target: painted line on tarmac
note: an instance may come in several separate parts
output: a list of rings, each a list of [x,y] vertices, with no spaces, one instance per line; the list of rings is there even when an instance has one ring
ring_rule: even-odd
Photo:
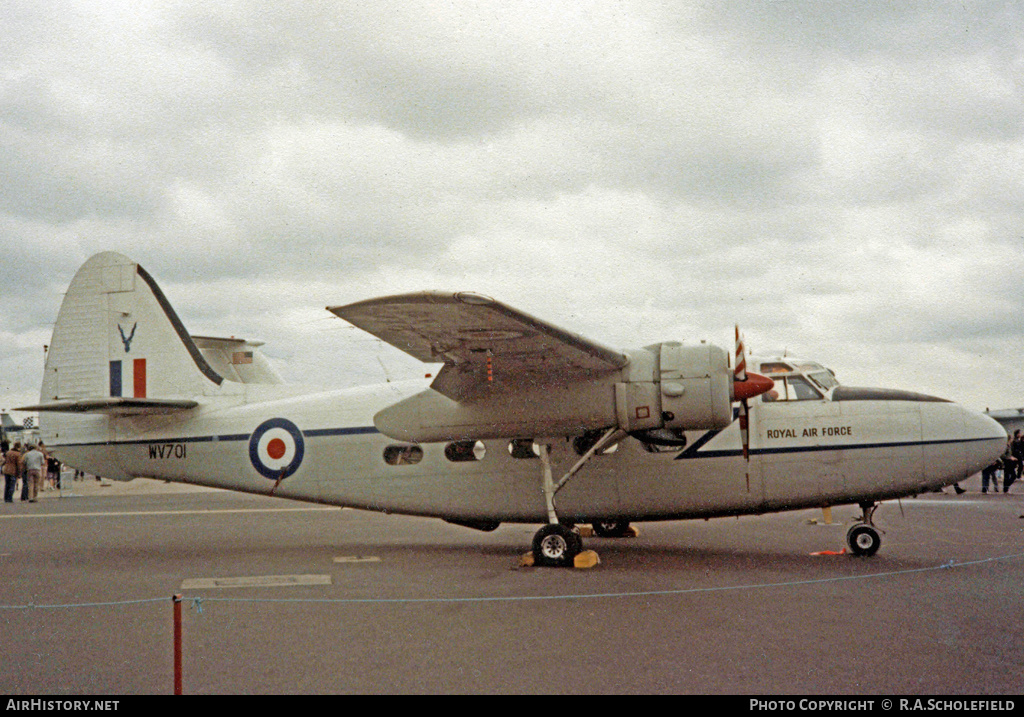
[[[297,574],[290,575],[245,576],[237,577],[194,578],[184,580],[181,585],[181,590],[198,589],[223,588],[272,587],[302,586],[313,585],[332,585],[331,576],[323,574]]]
[[[0,515],[0,520],[64,518],[97,517],[163,516],[174,515],[229,514],[289,512],[320,512],[341,511],[341,507],[332,506],[328,507],[300,508],[233,509],[182,510],[176,511],[136,511],[114,512],[61,513],[16,515]]]
[[[952,560],[940,565],[859,575],[837,576],[815,579],[768,583],[709,587],[609,593],[501,596],[485,597],[383,598],[229,598],[184,596],[183,600],[188,600],[201,612],[203,602],[293,603],[370,604],[481,603],[624,598],[646,598],[654,596],[678,596],[761,589],[801,587],[849,581],[869,580],[881,578],[893,578],[925,573],[1023,559],[1024,553],[1016,553],[992,557],[956,562]],[[0,605],[0,610],[63,609],[95,607],[118,606],[148,603],[167,602],[167,597],[89,603]]]

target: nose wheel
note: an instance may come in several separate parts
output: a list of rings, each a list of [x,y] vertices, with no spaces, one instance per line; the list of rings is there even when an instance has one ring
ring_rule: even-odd
[[[847,546],[854,555],[869,557],[875,554],[881,545],[881,533],[874,525],[872,521],[873,514],[879,503],[861,503],[863,514],[859,521],[852,526],[847,533],[846,538]]]

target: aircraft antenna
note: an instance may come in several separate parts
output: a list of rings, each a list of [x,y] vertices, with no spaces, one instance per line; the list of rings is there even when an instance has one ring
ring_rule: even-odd
[[[386,382],[389,383],[391,382],[391,378],[388,370],[384,363],[381,359],[379,355],[377,355],[376,358],[378,362],[381,366],[385,376]],[[378,344],[382,343],[378,341]]]

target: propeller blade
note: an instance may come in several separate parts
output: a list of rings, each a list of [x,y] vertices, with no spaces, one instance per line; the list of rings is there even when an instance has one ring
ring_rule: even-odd
[[[737,323],[735,330],[734,396],[734,400],[740,400],[739,421],[743,457],[747,464],[747,473],[746,478],[747,488],[749,492],[749,438],[747,392],[744,390],[750,382],[746,369],[746,356],[744,343]]]
[[[740,401],[739,418],[743,457],[746,463],[746,488],[750,492],[750,483],[749,468],[750,464],[749,445],[749,409],[748,400],[768,391],[773,387],[774,381],[768,377],[755,373],[746,371],[746,349],[738,325],[735,326],[735,354],[733,392],[734,400]]]
[[[735,327],[735,348],[734,379],[735,382],[743,382],[747,380],[746,367],[746,356],[744,343],[741,336],[738,324]]]

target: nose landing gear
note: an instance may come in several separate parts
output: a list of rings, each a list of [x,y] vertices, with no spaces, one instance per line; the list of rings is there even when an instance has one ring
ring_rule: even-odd
[[[851,552],[855,555],[869,557],[875,554],[881,545],[881,535],[879,529],[875,527],[872,521],[873,514],[879,503],[860,503],[863,513],[859,521],[850,528],[846,536],[846,542]]]

